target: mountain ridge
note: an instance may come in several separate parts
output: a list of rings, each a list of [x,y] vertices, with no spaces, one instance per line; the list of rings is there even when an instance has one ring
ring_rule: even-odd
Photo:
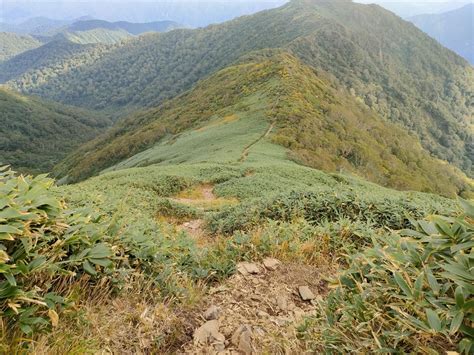
[[[209,121],[221,117],[252,117],[256,120],[264,119],[269,125],[257,137],[267,137],[270,142],[286,148],[291,159],[304,165],[330,172],[345,171],[377,183],[394,188],[443,193],[450,196],[461,193],[470,193],[473,184],[462,173],[430,157],[416,141],[399,127],[381,119],[359,104],[349,94],[339,91],[324,72],[317,73],[289,53],[282,51],[257,52],[240,59],[237,64],[228,67],[203,80],[192,90],[153,109],[132,115],[120,122],[108,132],[81,148],[56,167],[55,172],[58,176],[69,176],[70,181],[82,180],[148,149],[168,138],[172,143],[183,134],[190,134]],[[161,164],[165,158],[152,158],[153,154],[161,154],[159,149],[144,160],[133,159],[140,166]],[[220,156],[222,149],[215,143],[213,155]],[[255,138],[249,139],[245,146],[251,147]],[[185,158],[175,154],[176,162]],[[122,169],[136,165],[121,164]],[[213,158],[204,156],[202,162]]]
[[[57,76],[35,87],[20,84],[24,91],[66,103],[103,110],[113,110],[127,113],[139,107],[152,107],[189,89],[201,79],[231,64],[243,55],[254,50],[269,48],[285,48],[309,65],[322,69],[334,76],[340,83],[373,110],[417,135],[425,148],[438,157],[456,165],[472,177],[473,150],[469,127],[473,111],[469,101],[474,89],[474,70],[465,60],[443,47],[412,25],[379,6],[355,4],[348,1],[332,3],[310,0],[294,0],[282,7],[247,16],[222,24],[196,30],[177,30],[162,34],[146,35],[127,43],[90,66],[84,66],[72,72]],[[96,85],[92,87],[83,84],[93,79]],[[109,75],[113,70],[120,75]]]

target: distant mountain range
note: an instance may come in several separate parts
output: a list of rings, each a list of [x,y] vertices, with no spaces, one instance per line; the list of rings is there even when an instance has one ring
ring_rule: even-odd
[[[51,37],[60,33],[82,32],[100,29],[104,30],[119,31],[124,31],[132,35],[138,35],[147,32],[165,32],[176,28],[180,28],[184,26],[174,21],[157,21],[146,23],[134,23],[125,21],[113,22],[102,20],[93,19],[87,16],[71,21],[59,20],[43,17],[37,17],[29,19],[21,23],[17,24],[0,23],[0,32],[7,32],[21,34],[27,34],[43,38]]]
[[[102,29],[115,30],[123,30],[133,35],[138,35],[147,32],[166,32],[170,30],[183,27],[183,26],[176,22],[172,21],[158,21],[146,23],[133,23],[125,21],[114,22],[110,22],[102,20],[87,20],[83,21],[79,21],[75,22],[66,28],[65,30],[69,32],[83,31],[87,31],[100,28]]]
[[[137,23],[167,20],[172,20],[189,27],[202,27],[215,23],[220,23],[244,15],[248,15],[265,9],[274,8],[283,4],[288,0],[267,0],[263,1],[247,0],[236,0],[228,1],[216,0],[198,1],[192,0],[170,1],[131,1],[127,2],[121,1],[62,1],[58,0],[48,1],[6,0],[2,2],[3,22],[16,23],[23,21],[33,14],[36,16],[49,17],[54,13],[54,18],[67,19],[76,18],[82,16],[88,16],[109,21],[127,21]]]
[[[438,14],[454,10],[462,7],[469,3],[472,3],[472,0],[440,0],[436,1],[410,0],[399,0],[395,1],[389,0],[353,0],[356,2],[368,4],[375,3],[395,13],[399,16],[406,19],[415,16],[425,14]]]
[[[73,23],[73,21],[62,20],[58,20],[45,17],[34,17],[17,24],[4,23],[0,23],[0,31],[4,32],[8,32],[20,34],[29,34],[39,36],[48,36],[53,34],[61,28]]]
[[[474,65],[474,4],[472,3],[461,8],[451,11],[439,14],[425,14],[409,18],[409,20],[426,33],[437,40],[446,47],[454,51],[469,61]]]

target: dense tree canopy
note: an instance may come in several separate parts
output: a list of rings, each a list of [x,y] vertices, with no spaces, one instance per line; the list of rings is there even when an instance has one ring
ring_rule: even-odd
[[[22,96],[0,88],[0,165],[8,164],[23,172],[49,172],[53,165],[57,163],[70,152],[81,144],[93,138],[111,124],[111,121],[99,114],[80,109],[68,107],[63,105],[41,101],[35,98]]]

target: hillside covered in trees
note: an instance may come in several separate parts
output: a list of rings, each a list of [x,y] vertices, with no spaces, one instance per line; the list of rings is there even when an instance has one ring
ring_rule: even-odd
[[[114,46],[99,44],[84,44],[74,43],[65,39],[52,41],[30,51],[25,52],[14,57],[0,64],[0,83],[8,82],[8,86],[13,89],[24,92],[29,91],[34,91],[35,87],[40,87],[46,83],[61,75],[72,72],[83,66],[91,65],[103,56],[110,50],[114,49]]]
[[[36,48],[42,45],[42,43],[30,36],[26,35],[19,35],[12,33],[0,32],[0,63],[28,50]]]
[[[192,87],[197,81],[230,64],[246,53],[263,48],[285,48],[308,65],[326,72],[357,99],[379,114],[417,135],[424,148],[439,158],[450,161],[472,176],[472,137],[469,127],[472,111],[471,98],[474,82],[474,71],[468,63],[430,38],[413,26],[380,7],[356,4],[349,1],[338,2],[295,0],[283,7],[240,18],[223,24],[196,30],[177,30],[162,34],[146,35],[127,43],[97,60],[93,65],[80,65],[74,70],[46,78],[37,71],[39,85],[26,78],[13,79],[9,85],[24,92],[32,93],[69,104],[104,110],[127,112],[143,107],[152,107]]]
[[[68,177],[69,181],[84,179],[151,147],[172,135],[178,137],[184,132],[197,129],[217,117],[239,116],[255,120],[256,125],[262,119],[272,125],[272,131],[267,134],[271,141],[287,148],[292,159],[302,164],[326,171],[351,173],[389,187],[439,193],[449,196],[460,194],[470,194],[473,187],[461,172],[430,156],[420,145],[415,138],[399,127],[382,119],[378,115],[352,97],[348,92],[340,91],[325,74],[320,74],[288,53],[277,51],[262,51],[241,59],[237,65],[230,66],[202,81],[191,91],[156,108],[134,114],[119,123],[109,131],[75,152],[56,168],[56,175]],[[158,157],[148,156],[147,161],[139,160],[139,166],[146,166],[161,162]],[[218,151],[218,144],[209,142]]]
[[[7,164],[20,171],[34,173],[47,172],[70,152],[81,144],[93,138],[109,126],[112,122],[99,114],[50,102],[45,102],[31,97],[23,96],[0,87],[0,165]]]
[[[126,31],[122,30],[112,30],[100,28],[96,28],[91,30],[83,31],[78,31],[74,32],[64,31],[58,34],[54,38],[54,40],[65,39],[71,42],[79,44],[114,44],[119,43],[132,37],[132,35]]]

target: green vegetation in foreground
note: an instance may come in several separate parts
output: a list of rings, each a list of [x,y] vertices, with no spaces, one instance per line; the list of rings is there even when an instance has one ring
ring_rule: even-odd
[[[426,220],[415,222],[415,229],[375,238],[371,247],[348,258],[349,268],[341,273],[334,283],[335,288],[326,300],[321,302],[318,315],[307,320],[300,328],[300,335],[314,345],[316,349],[323,349],[328,352],[389,352],[393,351],[407,353],[411,352],[442,353],[448,348],[456,348],[463,354],[471,354],[474,350],[474,331],[472,320],[474,316],[474,275],[472,271],[474,266],[473,254],[474,238],[474,204],[462,201],[465,213],[457,217],[447,217],[433,216]]]
[[[469,121],[473,114],[471,99],[474,88],[474,70],[467,62],[407,22],[378,6],[360,4],[349,1],[294,0],[281,7],[213,26],[195,30],[176,30],[171,32],[141,36],[103,55],[96,56],[97,49],[90,47],[90,55],[96,59],[89,62],[87,52],[73,58],[58,59],[55,67],[11,64],[8,68],[0,67],[0,73],[8,73],[9,85],[16,89],[66,103],[101,110],[119,110],[121,114],[145,107],[154,107],[192,88],[201,80],[231,65],[241,57],[257,50],[279,48],[289,52],[319,73],[332,78],[339,89],[343,88],[373,111],[417,136],[423,147],[435,156],[459,167],[467,174],[472,176],[472,128]]]
[[[17,178],[8,173],[1,173],[0,192],[5,205],[0,210],[0,224],[4,248],[3,268],[10,276],[0,284],[8,296],[0,304],[4,319],[3,349],[8,352],[18,346],[34,350],[46,341],[49,351],[100,351],[107,341],[88,330],[88,322],[82,320],[81,305],[97,306],[122,295],[133,297],[135,304],[152,300],[183,311],[197,302],[196,289],[224,279],[232,274],[238,260],[253,260],[271,255],[287,261],[322,264],[338,259],[345,265],[345,256],[383,243],[395,243],[410,225],[410,218],[423,218],[432,213],[452,214],[457,210],[455,201],[428,194],[399,192],[344,175],[331,175],[285,160],[284,150],[276,153],[271,142],[259,141],[250,148],[246,159],[237,163],[188,163],[125,169],[107,173],[78,184],[51,189],[51,181],[43,178]],[[388,278],[390,290],[412,324],[409,328],[394,319],[390,309],[379,315],[379,320],[388,327],[394,326],[397,332],[385,332],[374,340],[361,317],[352,321],[336,316],[329,320],[332,330],[336,325],[341,333],[353,334],[355,324],[364,337],[362,342],[334,338],[320,326],[315,322],[326,322],[324,317],[307,320],[300,328],[300,334],[310,350],[331,349],[332,345],[348,349],[377,348],[380,342],[385,349],[403,348],[407,352],[420,350],[414,339],[422,339],[423,348],[453,350],[459,342],[460,349],[469,349],[469,340],[462,340],[469,328],[469,309],[462,317],[446,298],[462,293],[464,302],[472,302],[471,292],[462,282],[456,290],[457,279],[438,271],[438,262],[449,263],[446,259],[428,259],[434,277],[421,278],[412,267],[419,267],[420,260],[398,248],[394,256],[408,258],[397,267],[405,278],[404,269],[417,280],[415,288],[419,298],[413,300],[404,296],[408,280],[394,284],[382,271],[381,277]],[[114,339],[120,350],[166,352],[178,345],[185,331],[184,325],[178,323],[171,332],[145,333],[133,340]],[[185,190],[203,184],[214,184],[214,193],[231,204],[201,209],[168,199]],[[216,232],[215,241],[203,246],[193,237],[173,227],[173,218],[183,221],[196,218],[207,220],[209,233]],[[472,223],[467,220],[459,227],[442,228],[444,238],[450,237],[448,246],[467,251],[472,249]],[[334,302],[355,302],[354,307],[361,307],[359,302],[339,298],[336,290],[330,297],[326,312],[334,312]],[[430,292],[434,280],[443,287],[442,298]],[[370,294],[379,303],[387,293],[378,294],[378,284],[374,284]],[[25,242],[34,237],[41,241],[25,251]],[[438,234],[433,234],[432,248],[438,248]],[[68,208],[58,201],[59,196],[65,197]],[[102,217],[86,217],[97,210]],[[36,343],[24,341],[30,337],[41,340]],[[423,312],[417,309],[412,302],[420,302]],[[420,223],[433,233],[441,231]],[[458,252],[454,252],[453,261],[460,262]],[[378,254],[381,263],[385,263],[384,254]],[[74,311],[71,307],[74,300],[79,300]],[[52,338],[42,334],[53,331]],[[16,304],[16,314],[10,300]]]
[[[24,52],[38,47],[42,45],[42,43],[30,36],[26,35],[20,35],[12,33],[0,32],[0,63],[9,59],[19,54]]]
[[[110,169],[119,169],[140,166],[201,162],[236,162],[246,158],[245,149],[266,134],[265,141],[279,144],[268,146],[268,151],[274,150],[277,155],[286,148],[291,159],[311,167],[331,172],[344,172],[357,175],[374,182],[401,190],[413,190],[437,193],[452,197],[461,194],[469,196],[472,191],[472,182],[460,171],[446,163],[431,157],[419,144],[416,139],[397,126],[382,119],[359,103],[347,93],[336,89],[328,78],[317,73],[290,54],[279,51],[262,51],[241,59],[240,63],[222,70],[201,82],[192,90],[156,108],[134,114],[121,121],[103,135],[81,147],[55,168],[55,174],[74,182]]]
[[[0,88],[0,164],[8,164],[20,171],[34,173],[47,172],[70,152],[81,144],[93,138],[110,125],[111,121],[102,115],[81,109],[43,101],[39,99],[25,96]]]
[[[271,142],[271,137],[265,135],[273,125],[262,115],[266,112],[265,97],[249,95],[235,115],[222,110],[221,115],[197,123],[193,130],[174,136],[169,135],[157,145],[122,162],[103,174],[78,184],[51,188],[52,182],[43,177],[25,178],[3,172],[0,181],[0,228],[4,242],[3,269],[10,275],[0,285],[7,297],[0,305],[4,318],[3,350],[8,352],[19,347],[41,351],[40,344],[47,343],[47,349],[54,352],[98,351],[105,346],[104,340],[96,336],[102,331],[90,331],[82,313],[91,307],[110,307],[115,297],[132,298],[146,309],[148,302],[162,302],[167,311],[163,325],[175,328],[170,332],[147,332],[146,340],[139,328],[136,341],[124,340],[120,334],[115,335],[114,342],[121,351],[167,352],[180,345],[186,331],[184,323],[169,323],[177,309],[184,311],[199,302],[198,291],[231,275],[238,260],[253,260],[271,255],[287,261],[323,264],[340,259],[345,266],[344,257],[373,246],[376,240],[384,241],[411,225],[411,219],[423,218],[432,213],[453,214],[457,203],[443,197],[415,192],[401,192],[381,187],[349,175],[329,174],[289,161],[286,149]],[[452,344],[444,348],[454,348],[461,341],[465,327],[453,328],[453,336],[428,329],[429,320],[414,307],[418,328],[401,333],[385,334],[382,340],[387,348],[401,346],[408,351],[415,350],[413,336],[422,337],[424,347],[438,348],[440,339],[452,339]],[[172,198],[184,191],[204,184],[213,186],[220,203],[199,206],[184,204]],[[215,240],[205,245],[198,245],[199,241],[176,227],[176,223],[199,218],[205,220],[208,235]],[[311,350],[331,347],[331,338],[321,338],[317,332],[325,326],[311,327],[319,318],[305,325],[300,332]],[[362,345],[338,340],[338,345],[349,349]],[[341,320],[340,331],[352,331],[352,324]],[[443,273],[433,273],[440,284],[447,284]],[[22,332],[39,342],[27,343]],[[27,248],[32,237],[42,241]],[[439,311],[441,319],[452,315]],[[262,85],[276,82],[262,79]],[[58,198],[65,198],[65,205]]]

